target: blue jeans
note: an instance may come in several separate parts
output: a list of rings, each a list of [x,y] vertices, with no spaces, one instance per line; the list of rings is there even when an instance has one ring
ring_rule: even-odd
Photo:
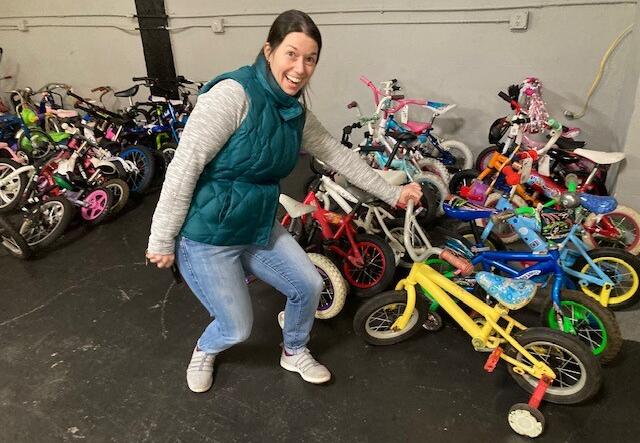
[[[306,346],[323,286],[322,278],[302,248],[284,228],[275,222],[268,246],[263,247],[252,245],[228,246],[217,246],[193,241],[184,237],[179,238],[176,255],[181,274],[193,292],[214,319],[206,328],[198,341],[198,347],[205,352],[216,354],[247,339],[252,331],[253,313],[248,287],[245,281],[245,274],[252,274],[275,288],[287,297],[283,334],[285,350],[289,353],[298,353]]]

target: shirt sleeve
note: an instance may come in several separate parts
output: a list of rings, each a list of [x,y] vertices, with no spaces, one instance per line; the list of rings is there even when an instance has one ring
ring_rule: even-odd
[[[334,139],[322,125],[311,111],[307,110],[305,125],[303,135],[303,147],[306,151],[327,164],[354,185],[374,195],[394,207],[400,197],[401,187],[390,185],[377,173],[355,152],[347,148]]]
[[[167,169],[159,200],[153,216],[147,250],[151,253],[170,254],[175,251],[175,240],[185,220],[196,184],[205,166],[211,161],[241,124],[248,112],[249,103],[243,86],[234,80],[228,79],[218,83],[205,93],[200,95],[183,131],[173,159]]]

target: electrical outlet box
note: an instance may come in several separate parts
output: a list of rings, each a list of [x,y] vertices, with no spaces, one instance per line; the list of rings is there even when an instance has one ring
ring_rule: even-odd
[[[528,22],[529,12],[525,10],[520,10],[512,13],[509,24],[511,30],[526,30],[528,26]]]
[[[215,18],[212,23],[211,26],[213,32],[216,33],[220,34],[225,32],[224,27],[224,20],[221,18]]]

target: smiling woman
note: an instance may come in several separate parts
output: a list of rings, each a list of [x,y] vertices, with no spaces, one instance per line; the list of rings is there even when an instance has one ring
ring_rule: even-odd
[[[323,280],[305,252],[288,232],[275,221],[279,192],[279,181],[290,173],[296,165],[301,147],[347,178],[354,185],[370,192],[390,205],[405,204],[409,199],[421,199],[420,187],[416,184],[399,187],[388,184],[353,152],[331,137],[306,106],[304,92],[318,62],[322,46],[320,32],[309,16],[301,11],[291,10],[280,14],[275,20],[254,64],[218,76],[205,85],[193,110],[168,169],[151,227],[147,257],[159,267],[170,267],[176,259],[185,281],[213,318],[197,342],[187,372],[187,384],[193,392],[205,392],[211,387],[214,359],[222,351],[247,339],[252,329],[253,315],[245,273],[254,275],[287,296],[280,363],[284,369],[299,373],[304,380],[314,384],[330,381],[331,373],[313,358],[306,347],[323,286]]]

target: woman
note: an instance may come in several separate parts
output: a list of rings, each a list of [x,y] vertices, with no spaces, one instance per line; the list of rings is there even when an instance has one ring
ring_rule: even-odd
[[[196,344],[187,372],[188,387],[195,392],[204,392],[211,388],[214,358],[222,351],[247,339],[250,335],[253,317],[248,289],[244,281],[245,273],[251,273],[287,296],[283,333],[284,343],[280,363],[283,368],[300,374],[304,380],[313,383],[325,383],[331,378],[330,372],[313,358],[306,346],[323,284],[320,276],[301,247],[275,220],[279,193],[278,182],[295,167],[301,146],[332,167],[355,185],[372,193],[392,205],[403,205],[410,199],[419,200],[422,194],[418,185],[390,186],[353,153],[334,140],[306,108],[303,94],[317,64],[322,46],[320,32],[309,16],[300,11],[290,10],[279,15],[272,25],[265,44],[254,64],[219,76],[205,85],[185,128],[173,160],[168,169],[158,205],[153,217],[147,253],[148,259],[160,268],[170,267],[176,258],[185,281],[214,319],[206,328]]]

